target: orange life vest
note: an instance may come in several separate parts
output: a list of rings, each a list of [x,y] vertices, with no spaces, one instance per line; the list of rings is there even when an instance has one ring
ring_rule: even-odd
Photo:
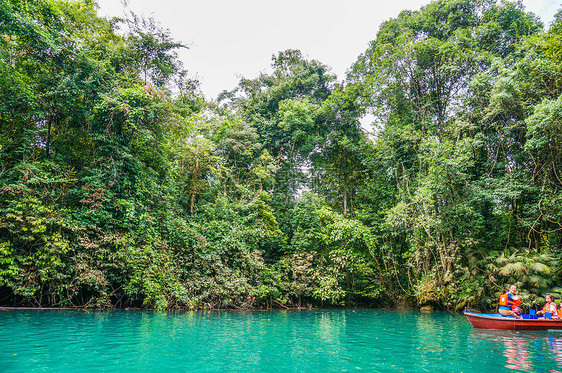
[[[509,298],[509,294],[511,293],[505,293],[500,296],[499,305],[500,306],[507,306],[512,308],[512,309],[517,307],[519,306],[521,302],[521,298],[517,299],[518,300],[510,301]]]
[[[499,306],[508,306],[509,304],[509,299],[508,297],[509,293],[505,293],[501,295],[499,301]]]
[[[552,316],[558,316],[558,311],[555,306],[551,308],[551,303],[548,303],[544,305],[542,310],[544,314],[545,313],[547,312],[552,313]]]

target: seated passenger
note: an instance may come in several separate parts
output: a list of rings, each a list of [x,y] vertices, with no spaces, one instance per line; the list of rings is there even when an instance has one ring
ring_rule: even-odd
[[[521,302],[521,297],[514,294],[517,290],[516,284],[509,287],[509,292],[505,293],[500,296],[499,305],[499,313],[504,316],[511,316],[515,317],[519,319],[522,318],[520,308],[518,307]]]
[[[558,310],[557,310],[555,302],[553,301],[553,297],[550,293],[545,296],[546,303],[541,310],[537,312],[537,315],[543,315],[549,311],[552,315],[552,319],[559,319]],[[545,317],[541,318],[542,319]]]

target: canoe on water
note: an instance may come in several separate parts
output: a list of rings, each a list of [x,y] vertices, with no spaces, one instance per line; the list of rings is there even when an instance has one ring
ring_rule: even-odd
[[[474,313],[465,310],[464,314],[474,328],[485,329],[519,330],[562,330],[562,320],[544,319],[517,319],[514,317],[497,314]]]

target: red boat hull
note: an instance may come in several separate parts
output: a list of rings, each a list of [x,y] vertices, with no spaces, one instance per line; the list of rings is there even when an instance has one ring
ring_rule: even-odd
[[[562,320],[538,319],[517,319],[510,317],[504,317],[496,315],[465,312],[465,315],[474,328],[485,329],[517,330],[562,330]]]

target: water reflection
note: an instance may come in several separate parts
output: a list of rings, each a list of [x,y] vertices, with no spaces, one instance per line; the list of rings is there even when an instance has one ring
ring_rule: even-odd
[[[395,371],[420,372],[447,371],[494,372],[533,371],[562,372],[562,333],[474,330],[464,316],[438,312],[427,314],[379,310],[320,310],[316,311],[228,312],[188,312],[166,313],[131,311],[106,312],[24,311],[0,313],[0,372],[65,371],[97,372],[102,371],[141,371],[154,372],[169,371],[210,372],[243,371],[270,372],[301,371],[322,373],[360,370],[372,372]]]
[[[510,369],[521,370],[530,370],[532,367],[531,360],[529,356],[527,340],[520,338],[505,338],[503,342],[504,342],[505,348],[504,354],[506,358],[506,368]]]
[[[551,352],[553,357],[558,363],[562,363],[562,336],[555,337],[549,335],[548,339],[550,351]]]
[[[505,360],[504,367],[510,370],[521,371],[527,371],[544,370],[554,373],[562,373],[559,366],[562,362],[562,334],[559,332],[521,332],[502,330],[473,329],[470,334],[467,343],[475,348],[480,349],[486,344],[488,344],[493,355],[500,356],[495,352],[502,352]]]

